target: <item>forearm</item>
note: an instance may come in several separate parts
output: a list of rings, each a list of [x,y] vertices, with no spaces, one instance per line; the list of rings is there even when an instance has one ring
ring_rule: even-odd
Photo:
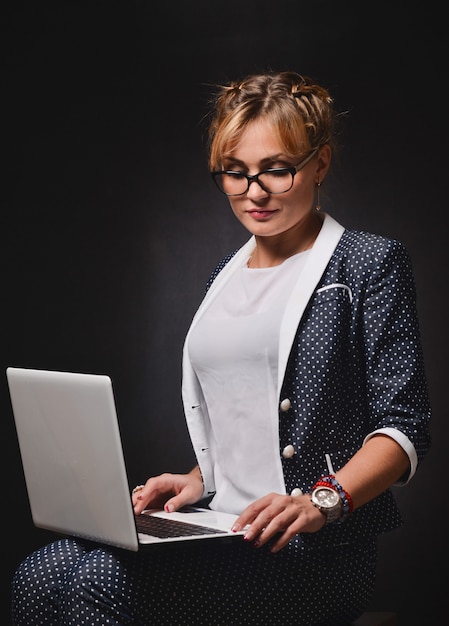
[[[336,473],[336,478],[345,490],[351,495],[355,509],[370,501],[398,481],[409,469],[409,458],[400,445],[390,437],[380,434],[376,434],[353,456],[347,464]]]

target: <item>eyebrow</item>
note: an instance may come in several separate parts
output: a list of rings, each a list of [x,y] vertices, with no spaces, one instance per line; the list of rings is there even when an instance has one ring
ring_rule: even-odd
[[[286,162],[290,160],[286,156],[283,152],[278,154],[272,155],[261,160],[259,163],[262,168],[274,162],[279,161]],[[223,157],[223,162],[224,162],[244,168],[248,168],[247,167],[246,163],[236,158],[231,155]]]

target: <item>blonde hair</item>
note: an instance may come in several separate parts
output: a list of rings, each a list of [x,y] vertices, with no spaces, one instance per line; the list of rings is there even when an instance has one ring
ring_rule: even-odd
[[[307,152],[323,145],[333,143],[335,115],[331,96],[325,88],[316,84],[309,78],[290,71],[249,75],[245,79],[217,87],[217,93],[213,102],[214,106],[208,133],[209,147],[209,167],[211,171],[221,169],[224,158],[234,150],[245,128],[256,119],[265,118],[269,120],[287,156],[297,160]]]

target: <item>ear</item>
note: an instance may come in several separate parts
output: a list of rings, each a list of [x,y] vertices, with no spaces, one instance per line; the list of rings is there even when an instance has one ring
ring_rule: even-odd
[[[332,150],[329,144],[324,144],[326,145],[321,146],[318,152],[318,157],[316,162],[315,181],[317,183],[322,183],[329,169],[332,155]]]

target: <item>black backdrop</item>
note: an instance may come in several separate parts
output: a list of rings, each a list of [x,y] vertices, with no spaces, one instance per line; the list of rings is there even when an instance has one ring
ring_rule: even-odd
[[[432,450],[411,485],[396,492],[407,525],[381,539],[378,588],[372,607],[400,612],[402,625],[443,624],[443,579],[439,573],[448,545],[446,527],[448,516],[444,447],[447,431],[444,389],[447,370],[447,247],[443,216],[447,170],[446,49],[442,12],[430,2],[419,8],[383,1],[375,3],[285,0],[249,0],[238,3],[217,3],[206,0],[174,4],[131,0],[120,2],[19,3],[3,11],[2,133],[1,242],[2,309],[1,368],[12,365],[110,374],[114,382],[131,486],[160,471],[187,471],[194,461],[182,414],[180,393],[181,353],[184,335],[204,290],[204,284],[216,262],[247,237],[210,181],[206,165],[204,120],[212,84],[262,69],[294,69],[327,84],[344,116],[339,152],[325,186],[329,212],[346,226],[367,229],[401,239],[409,248],[415,269],[424,348],[434,413]],[[3,509],[11,518],[4,523],[8,540],[1,543],[2,619],[9,616],[9,579],[16,564],[32,549],[51,538],[50,533],[32,527],[5,375],[0,375]]]

